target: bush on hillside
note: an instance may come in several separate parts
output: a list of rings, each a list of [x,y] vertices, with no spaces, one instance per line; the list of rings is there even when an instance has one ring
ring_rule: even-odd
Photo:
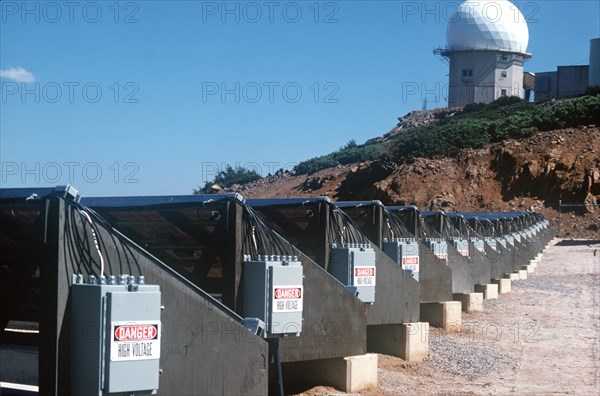
[[[225,169],[220,171],[215,177],[213,181],[206,181],[204,187],[194,190],[194,194],[208,194],[212,192],[212,186],[216,184],[223,188],[228,188],[235,184],[243,184],[255,181],[262,177],[254,170],[252,170],[238,166],[234,167],[227,165]]]
[[[338,165],[377,159],[385,150],[387,158],[396,161],[417,157],[435,157],[453,155],[465,148],[480,148],[490,143],[497,142],[512,138],[526,138],[537,132],[593,124],[600,125],[600,95],[596,94],[542,104],[534,104],[524,101],[517,97],[504,97],[488,104],[476,104],[468,105],[459,113],[454,116],[426,126],[419,126],[395,136],[391,142],[392,148],[387,147],[373,139],[362,145],[356,145],[353,140],[336,152],[304,161],[298,164],[294,170],[299,174],[311,174],[323,169],[333,167]]]

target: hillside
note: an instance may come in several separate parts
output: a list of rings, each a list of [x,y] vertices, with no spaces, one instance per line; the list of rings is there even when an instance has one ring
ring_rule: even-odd
[[[248,198],[263,197],[296,197],[325,195],[334,200],[381,200],[384,204],[415,205],[422,209],[442,209],[446,211],[514,211],[533,210],[542,212],[555,226],[558,202],[600,204],[600,112],[590,115],[595,123],[541,132],[528,132],[529,137],[508,139],[484,145],[480,148],[457,148],[452,155],[415,156],[398,158],[392,149],[394,140],[403,134],[419,130],[428,132],[438,124],[448,123],[447,118],[456,118],[459,109],[413,112],[399,119],[400,123],[390,132],[367,143],[367,148],[379,146],[380,156],[371,160],[330,167],[310,174],[282,173],[227,190],[239,192]],[[561,236],[600,239],[600,208],[589,207],[563,209]],[[484,111],[476,116],[488,120],[491,116]]]

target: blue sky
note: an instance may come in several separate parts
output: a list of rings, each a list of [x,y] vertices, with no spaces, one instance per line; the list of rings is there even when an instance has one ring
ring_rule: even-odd
[[[187,194],[227,163],[255,167],[264,174],[279,168],[291,168],[299,161],[336,150],[353,138],[360,143],[389,131],[403,114],[420,108],[427,90],[430,108],[446,106],[442,96],[447,82],[447,65],[432,54],[434,47],[445,45],[446,22],[460,2],[356,1],[298,1],[218,2],[209,1],[41,2],[1,1],[0,6],[0,67],[2,71],[0,107],[0,151],[2,166],[1,187],[22,187],[73,184],[86,196]],[[588,64],[590,39],[600,36],[600,6],[598,1],[515,1],[528,21],[530,34],[529,51],[534,54],[525,69],[534,72],[555,70],[558,65]]]

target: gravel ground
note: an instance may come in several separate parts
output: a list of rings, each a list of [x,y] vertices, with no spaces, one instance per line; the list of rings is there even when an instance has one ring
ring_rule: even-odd
[[[510,355],[498,351],[492,346],[483,346],[475,345],[469,342],[458,342],[447,338],[449,337],[434,337],[430,339],[429,347],[430,349],[429,356],[429,360],[440,370],[449,374],[461,376],[472,380],[481,375],[488,373],[493,370],[498,370],[502,366],[510,364]]]
[[[395,357],[379,355],[379,388],[362,391],[362,395],[376,396],[387,395],[564,395],[600,395],[600,244],[556,239],[547,249],[539,266],[526,280],[512,282],[512,293],[501,295],[499,299],[483,301],[484,311],[462,315],[462,331],[453,333],[431,328],[429,357],[422,363],[409,363]],[[333,390],[331,394],[344,394]]]
[[[512,289],[516,292],[522,292],[526,291],[535,293],[540,292],[556,293],[565,296],[580,293],[580,288],[573,286],[568,286],[581,281],[581,276],[574,282],[574,276],[560,276],[548,275],[542,277],[536,276],[528,277],[528,279],[513,282]]]

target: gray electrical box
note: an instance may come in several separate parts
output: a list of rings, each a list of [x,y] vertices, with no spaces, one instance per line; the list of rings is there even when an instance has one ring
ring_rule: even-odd
[[[464,257],[469,258],[469,244],[468,240],[460,238],[452,238],[451,241],[453,245],[457,250],[460,255]]]
[[[71,388],[72,394],[101,395],[119,393],[154,394],[159,386],[160,356],[162,329],[160,317],[161,309],[160,290],[158,285],[145,285],[143,276],[137,277],[122,275],[97,278],[91,275],[85,284],[82,275],[74,275],[71,290]]]
[[[265,325],[265,337],[294,334],[299,335],[302,329],[303,300],[304,296],[303,283],[303,268],[301,262],[294,256],[258,256],[256,260],[251,260],[251,256],[245,256],[243,266],[243,317],[260,319]]]
[[[513,235],[511,234],[505,236],[505,239],[508,244],[510,244],[510,248],[515,245],[515,239]]]
[[[376,276],[376,259],[375,252],[369,244],[344,244],[339,246],[333,244],[331,254],[331,262],[330,271],[333,276],[344,285],[351,286],[356,289],[358,299],[366,303],[373,303],[375,300]]]
[[[430,238],[422,241],[433,253],[437,258],[443,260],[448,265],[448,258],[447,243],[444,239],[440,238]]]
[[[478,238],[471,238],[471,242],[473,243],[475,249],[479,251],[480,253],[485,254],[485,243],[484,239]]]
[[[395,238],[391,240],[384,239],[383,248],[384,252],[396,262],[404,270],[409,272],[415,280],[419,280],[420,264],[419,249],[419,245],[416,239],[410,238]]]

